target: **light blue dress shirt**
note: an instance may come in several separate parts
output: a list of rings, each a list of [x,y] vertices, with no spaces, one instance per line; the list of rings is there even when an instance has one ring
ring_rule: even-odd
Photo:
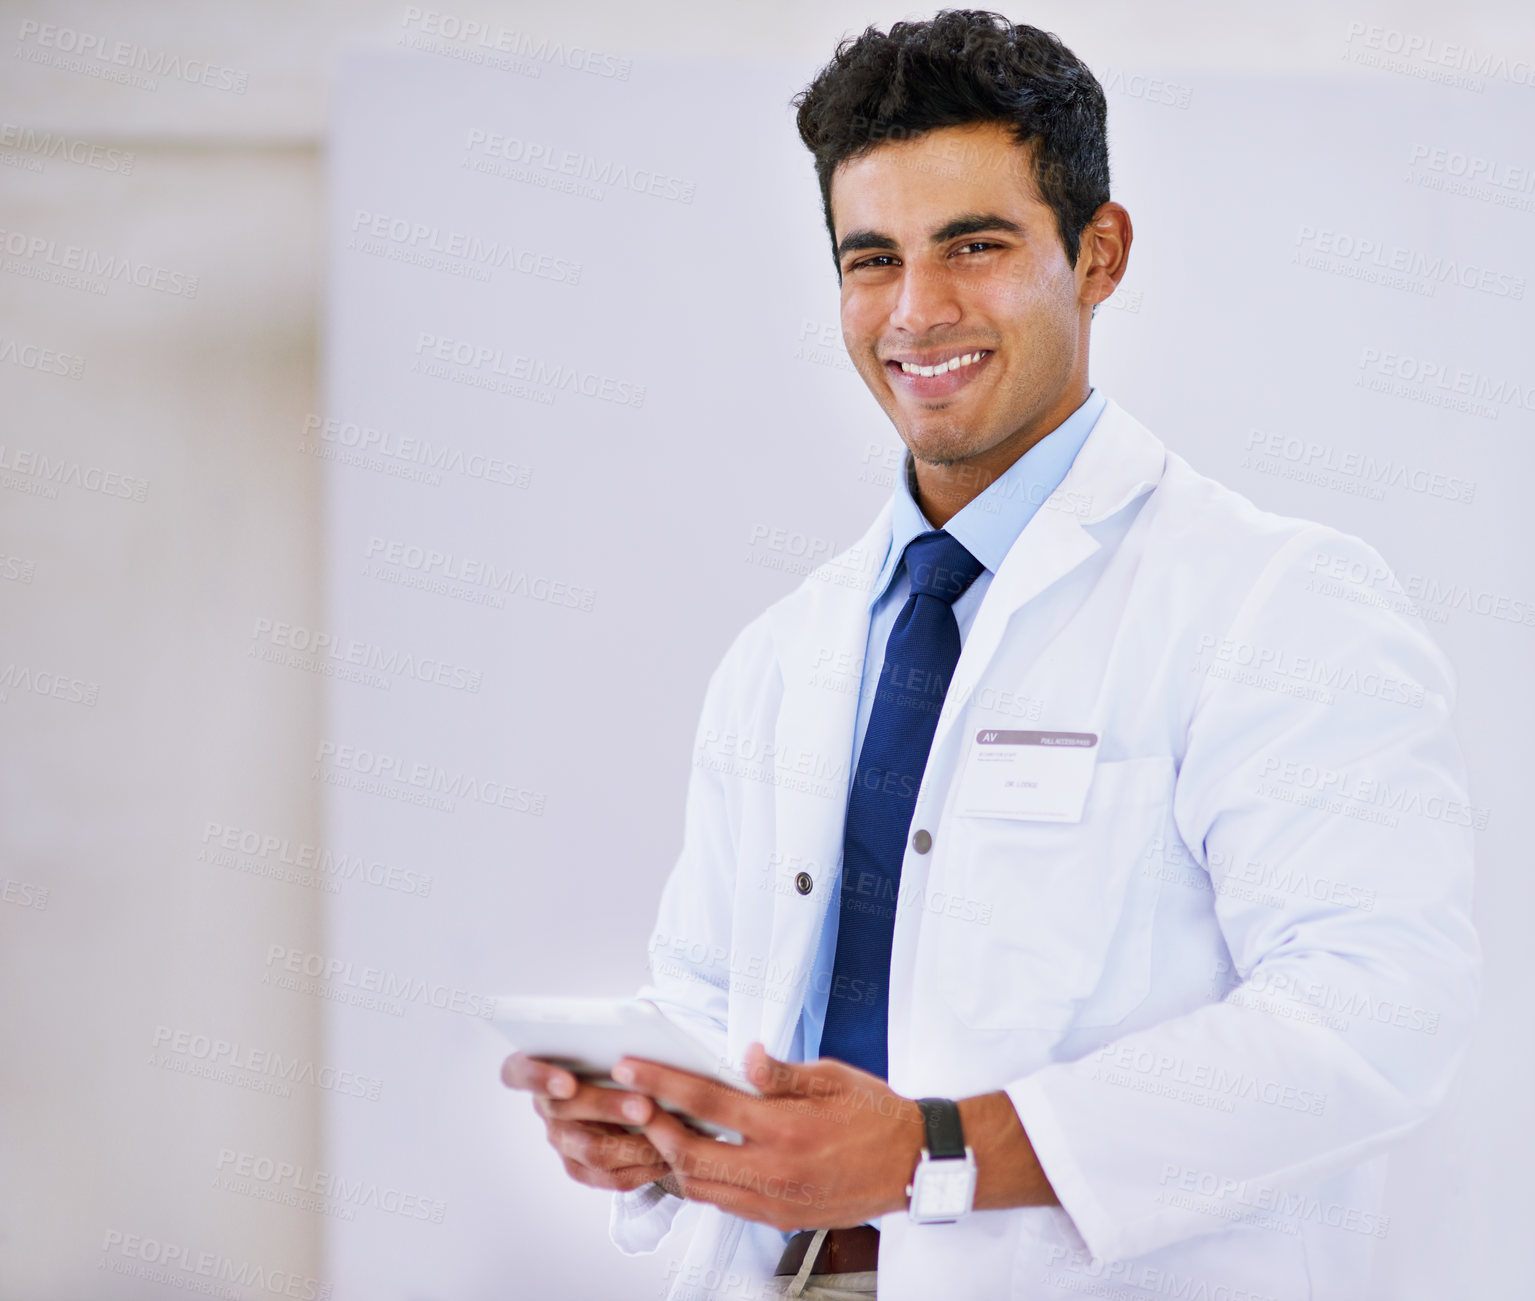
[[[962,646],[993,578],[1012,546],[1039,508],[1061,483],[1106,405],[1107,397],[1094,387],[1085,402],[948,521],[944,529],[986,567],[953,605]],[[889,634],[911,591],[903,555],[908,542],[933,528],[916,503],[910,486],[911,462],[909,451],[894,493],[891,544],[870,596],[871,618],[862,673],[851,761],[854,772],[871,713]],[[840,916],[839,899],[834,898],[829,905],[801,1017],[790,1052],[790,1060],[812,1060],[818,1055],[833,969]]]

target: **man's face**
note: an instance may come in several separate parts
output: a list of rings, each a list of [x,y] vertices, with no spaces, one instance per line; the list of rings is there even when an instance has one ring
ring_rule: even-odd
[[[1057,407],[1080,358],[1085,379],[1085,306],[1079,299],[1080,279],[1065,257],[1052,210],[1036,196],[1030,149],[1018,146],[1006,124],[983,123],[932,130],[914,139],[886,142],[837,168],[831,185],[831,206],[842,274],[841,322],[851,360],[917,459],[946,465],[985,453],[1030,427]],[[945,367],[926,376],[915,369]]]

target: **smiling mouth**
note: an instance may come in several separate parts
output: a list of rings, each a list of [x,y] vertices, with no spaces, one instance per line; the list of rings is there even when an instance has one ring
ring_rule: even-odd
[[[885,367],[895,386],[917,397],[942,397],[954,392],[971,382],[984,368],[984,364],[993,354],[993,350],[984,349],[955,354],[931,364],[924,364],[893,359],[885,362]]]
[[[889,361],[885,365],[898,368],[903,374],[931,377],[974,365],[990,355],[990,350],[982,350],[955,355],[934,365],[921,365],[903,361]]]

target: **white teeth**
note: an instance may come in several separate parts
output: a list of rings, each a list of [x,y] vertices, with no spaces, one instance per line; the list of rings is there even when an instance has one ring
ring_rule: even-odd
[[[944,374],[979,361],[986,353],[980,351],[957,356],[932,366],[922,366],[906,362],[900,363],[903,373],[928,377]]]

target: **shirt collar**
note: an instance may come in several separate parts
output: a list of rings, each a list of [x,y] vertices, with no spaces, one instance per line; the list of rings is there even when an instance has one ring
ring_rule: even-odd
[[[950,519],[944,528],[993,574],[1039,508],[1061,483],[1106,405],[1107,396],[1095,387],[1081,406],[1013,463],[1005,472]],[[883,597],[899,571],[905,548],[914,538],[933,529],[914,499],[914,463],[908,450],[893,499],[891,544],[870,596],[870,607]]]

